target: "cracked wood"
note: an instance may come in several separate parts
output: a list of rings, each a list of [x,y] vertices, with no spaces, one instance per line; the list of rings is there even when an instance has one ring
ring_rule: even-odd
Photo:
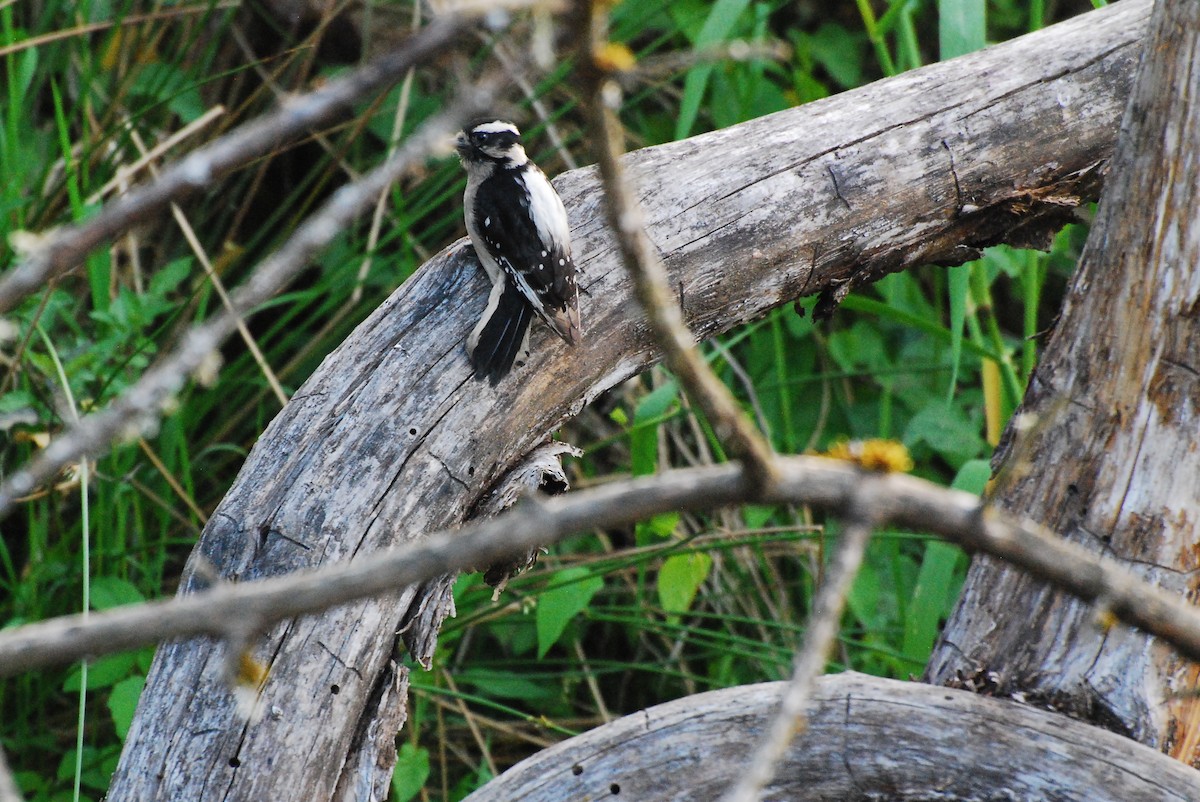
[[[1108,732],[1029,706],[960,691],[848,673],[820,677],[814,694],[808,730],[794,741],[762,798],[800,802],[842,802],[846,800],[1087,800],[1094,802],[1183,802],[1198,798],[1200,773],[1149,749]],[[640,802],[710,802],[719,798],[732,778],[742,771],[760,733],[778,706],[784,683],[774,682],[702,693],[644,710],[558,744],[522,762],[470,796],[464,802],[571,802],[575,800],[630,799]]]
[[[1137,574],[1193,601],[1200,597],[1199,496],[1200,459],[1195,435],[1200,428],[1200,334],[1195,321],[1200,305],[1200,103],[1195,65],[1200,61],[1200,5],[1161,2],[1156,9],[1148,53],[1126,116],[1111,185],[1106,191],[1060,321],[1031,382],[1023,406],[1034,422],[1026,434],[1010,429],[994,496],[997,507],[1025,515],[1096,551],[1122,561]],[[1092,610],[993,560],[979,558],[973,566],[960,603],[926,672],[935,682],[956,683],[993,675],[997,693],[1016,692],[1129,735],[1195,766],[1200,764],[1200,666],[1180,659],[1138,632],[1098,626]]]

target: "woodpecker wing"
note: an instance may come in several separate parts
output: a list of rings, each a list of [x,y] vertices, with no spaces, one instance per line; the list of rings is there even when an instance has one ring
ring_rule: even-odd
[[[509,276],[534,309],[556,333],[570,344],[576,344],[582,335],[579,319],[577,282],[561,200],[538,169],[529,164],[526,170],[498,170],[480,184],[476,197],[474,226],[489,254]],[[540,227],[535,219],[544,221]]]

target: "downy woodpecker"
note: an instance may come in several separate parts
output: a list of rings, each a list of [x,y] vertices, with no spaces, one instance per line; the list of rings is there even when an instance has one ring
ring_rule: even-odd
[[[480,261],[493,284],[486,308],[466,343],[476,378],[486,377],[495,385],[510,369],[520,354],[528,353],[528,328],[534,312],[567,343],[575,346],[581,338],[576,272],[572,257],[568,221],[563,204],[544,173],[526,157],[517,127],[508,121],[495,120],[471,124],[460,133],[455,144],[468,177],[464,200],[466,229]]]

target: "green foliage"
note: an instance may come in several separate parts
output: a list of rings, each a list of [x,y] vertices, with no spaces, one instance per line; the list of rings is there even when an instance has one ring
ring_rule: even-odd
[[[398,750],[397,760],[391,783],[391,794],[389,798],[392,802],[407,802],[415,797],[424,786],[430,772],[430,760],[428,750],[416,747],[410,743],[404,743]]]
[[[708,515],[669,514],[557,547],[495,603],[474,574],[455,584],[458,618],[446,623],[432,672],[414,671],[409,719],[392,784],[392,799],[458,799],[539,745],[632,710],[698,691],[786,676],[837,524],[798,508],[752,505]],[[348,69],[359,58],[329,56],[328,28],[291,31],[254,4],[195,3],[152,15],[134,0],[87,3],[0,3],[0,237],[0,270],[10,268],[30,233],[86,219],[150,171],[124,174],[148,150],[220,105],[222,113],[153,163],[156,168],[273,106],[276,93],[301,92]],[[892,437],[905,442],[924,477],[979,494],[988,478],[988,420],[1003,422],[1014,408],[1081,245],[1083,231],[1071,228],[1046,255],[995,247],[969,266],[895,274],[849,297],[830,324],[813,325],[809,298],[701,347],[705,355],[783,454],[822,448],[841,438]],[[178,224],[165,218],[90,254],[83,266],[15,309],[16,339],[0,342],[0,473],[9,474],[67,424],[66,388],[80,413],[109,404],[185,331],[221,307],[204,260],[227,286],[235,286],[337,186],[381,160],[390,144],[441,108],[451,89],[432,69],[356,110],[354,119],[225,178],[216,190],[180,205],[202,253]],[[91,466],[86,533],[76,472],[26,500],[0,534],[0,624],[7,627],[80,610],[85,574],[94,611],[170,595],[199,530],[233,480],[247,450],[280,408],[264,372],[240,339],[226,346],[216,385],[181,388],[162,421],[136,431]],[[651,145],[781,110],[1051,23],[1043,4],[995,0],[894,0],[825,6],[776,0],[628,0],[613,9],[612,33],[644,60],[741,41],[788,43],[793,54],[781,62],[704,59],[630,93],[621,114],[634,142]],[[461,234],[461,170],[447,159],[392,188],[377,237],[367,222],[346,232],[288,291],[265,305],[248,327],[271,371],[291,393],[333,348],[429,255]],[[35,802],[104,794],[153,654],[143,649],[79,666],[27,675],[0,685],[0,736],[26,797]],[[915,533],[883,531],[874,538],[849,600],[838,660],[842,666],[901,678],[919,672],[965,577],[966,559],[959,551]],[[688,409],[673,378],[660,370],[615,394],[604,414],[592,409],[564,438],[587,446],[576,484],[724,459],[708,423]],[[575,157],[590,161],[568,65],[535,85]],[[527,126],[532,152],[551,173],[563,166],[540,125]],[[408,3],[395,0],[378,8],[409,19]],[[78,728],[75,707],[83,685],[86,718]]]
[[[664,559],[657,578],[657,592],[662,609],[669,614],[676,614],[688,612],[702,584],[708,577],[713,564],[712,558],[706,553],[693,553],[675,554]]]
[[[593,575],[587,568],[572,568],[558,572],[556,586],[542,592],[539,598],[536,615],[536,626],[538,646],[537,658],[542,658],[559,639],[573,619],[587,608],[592,599],[604,586],[604,577]]]
[[[120,680],[113,684],[107,703],[117,737],[123,742],[127,734],[134,715],[139,697],[145,685],[145,677],[140,675],[133,675]]]

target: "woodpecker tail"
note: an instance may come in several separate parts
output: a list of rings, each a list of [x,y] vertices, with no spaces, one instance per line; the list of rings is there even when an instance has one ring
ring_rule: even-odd
[[[506,278],[502,283],[494,284],[485,312],[468,339],[468,349],[475,377],[479,379],[486,377],[493,386],[510,371],[513,365],[522,354],[528,352],[528,329],[534,313],[532,308],[512,281]]]
[[[547,323],[555,333],[571,346],[579,345],[583,335],[577,301],[567,304],[562,308],[552,310],[550,314],[545,317]]]

